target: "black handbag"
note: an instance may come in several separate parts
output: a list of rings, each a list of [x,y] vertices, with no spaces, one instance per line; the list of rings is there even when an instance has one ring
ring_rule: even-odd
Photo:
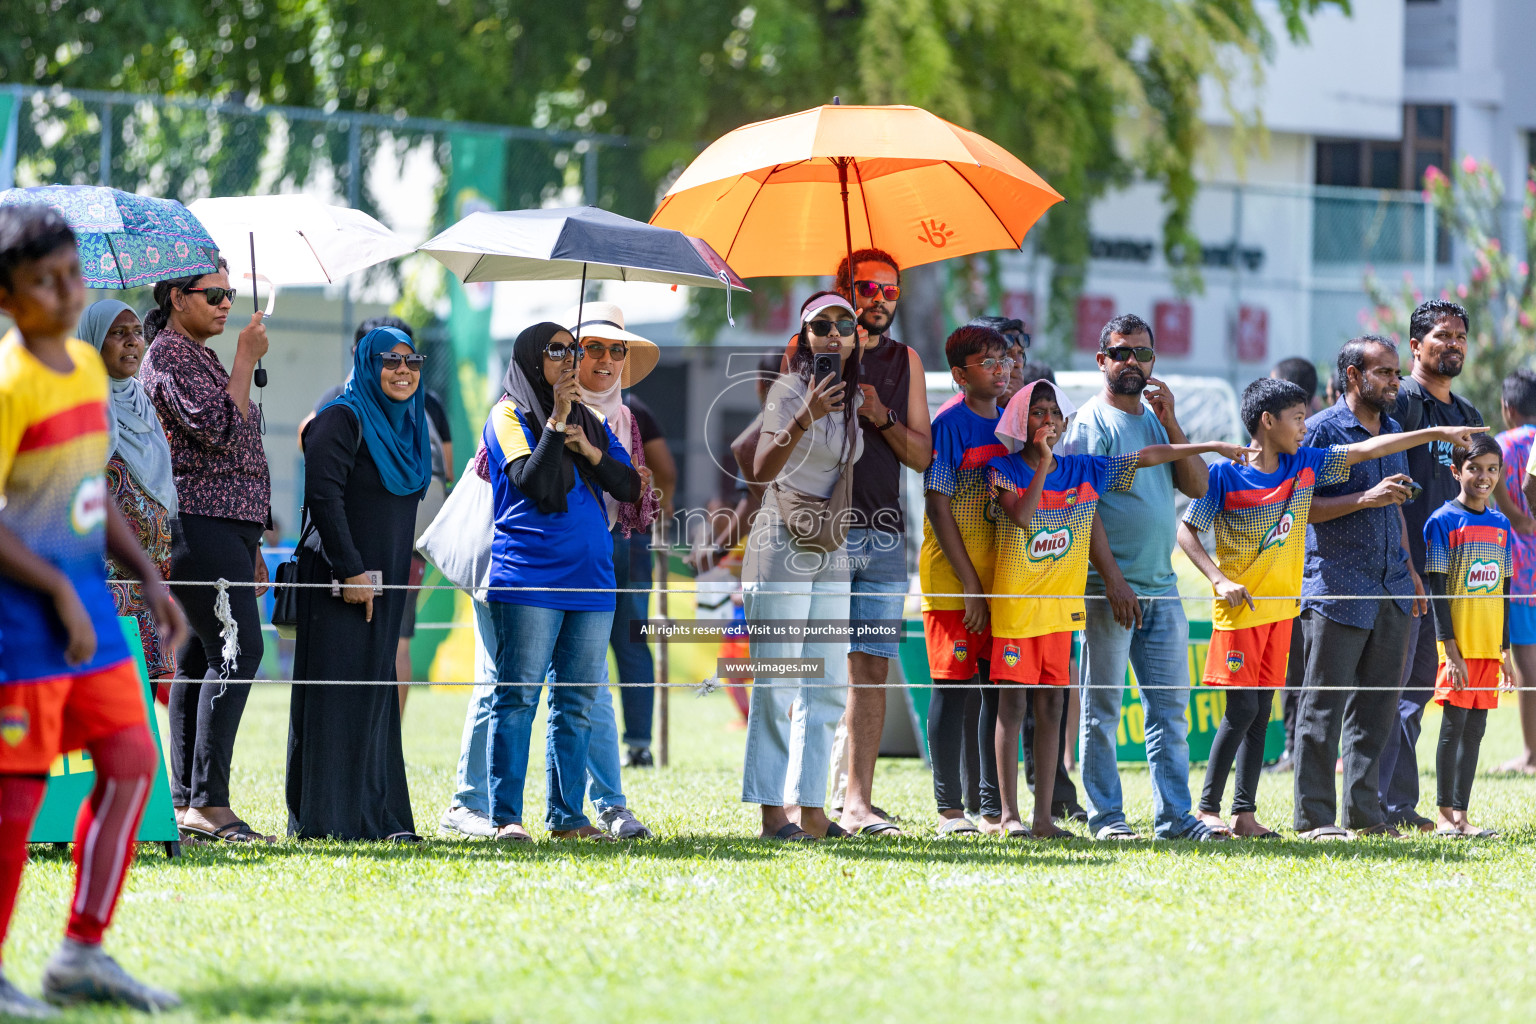
[[[299,589],[290,585],[298,582],[298,556],[307,538],[314,529],[313,523],[308,516],[306,507],[302,511],[303,528],[292,555],[277,566],[273,574],[274,596],[271,622],[282,639],[295,639],[299,615],[298,603]]]

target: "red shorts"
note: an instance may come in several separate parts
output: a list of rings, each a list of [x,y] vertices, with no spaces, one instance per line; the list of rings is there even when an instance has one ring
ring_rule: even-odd
[[[85,748],[98,739],[147,722],[140,678],[135,660],[129,659],[96,671],[29,682],[0,683],[0,774],[46,775],[56,757],[69,751]]]
[[[1204,685],[1276,688],[1284,687],[1294,619],[1285,620],[1234,630],[1213,629],[1207,657],[1203,678]]]
[[[1469,709],[1497,709],[1499,702],[1499,692],[1501,659],[1469,658],[1465,660],[1468,679],[1466,688],[1459,691],[1452,689],[1446,662],[1442,660],[1439,664],[1436,679],[1436,686],[1432,699],[1435,703]]]
[[[1061,631],[1023,639],[993,638],[991,655],[991,678],[993,682],[1007,682],[1031,685],[1070,686],[1070,666],[1073,631]]]
[[[966,681],[976,676],[978,659],[989,658],[992,641],[990,627],[979,634],[970,632],[964,627],[964,610],[924,610],[922,615],[931,680]]]

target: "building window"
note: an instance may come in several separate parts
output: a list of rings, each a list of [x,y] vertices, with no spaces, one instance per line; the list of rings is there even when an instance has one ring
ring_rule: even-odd
[[[1407,105],[1404,109],[1404,138],[1393,141],[1336,139],[1323,139],[1316,142],[1315,181],[1318,185],[1416,190],[1422,187],[1424,173],[1430,165],[1447,168],[1451,160],[1452,108],[1441,105]]]
[[[1404,30],[1404,65],[1411,68],[1455,68],[1458,64],[1458,14],[1459,0],[1408,0],[1405,11]]]

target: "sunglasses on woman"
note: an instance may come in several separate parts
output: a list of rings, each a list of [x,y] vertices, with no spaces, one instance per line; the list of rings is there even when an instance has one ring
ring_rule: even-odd
[[[557,343],[548,343],[543,350],[543,355],[555,361],[562,361],[574,353],[578,362],[584,355],[582,347],[575,344]]]
[[[901,290],[899,285],[883,284],[875,281],[861,280],[854,283],[857,297],[868,299],[882,297],[886,301],[894,302],[898,300]]]
[[[823,320],[812,320],[808,324],[811,333],[817,337],[826,337],[835,329],[837,334],[845,337],[853,335],[855,330],[855,321],[851,319],[840,319],[835,321]]]
[[[380,359],[385,370],[397,370],[402,364],[410,371],[419,372],[426,359],[426,355],[415,353],[406,354],[391,352],[380,353]]]
[[[613,361],[621,361],[626,357],[627,347],[623,344],[617,343],[605,345],[596,342],[583,344],[583,349],[587,358],[599,359],[605,350]]]
[[[210,306],[220,306],[227,297],[232,303],[237,295],[237,289],[218,287],[206,287],[204,288],[186,288],[181,290],[187,293],[202,293]]]

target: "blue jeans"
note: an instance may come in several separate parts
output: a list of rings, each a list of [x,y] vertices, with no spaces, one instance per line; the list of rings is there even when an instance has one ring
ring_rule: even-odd
[[[630,640],[630,621],[648,617],[650,594],[616,594],[616,606],[610,636],[618,677],[624,721],[623,742],[631,748],[647,748],[651,745],[653,713],[655,702],[653,657],[647,642]],[[626,540],[615,532],[614,560],[617,589],[648,587],[652,582],[651,552],[648,535],[637,534]]]
[[[899,621],[903,619],[905,600],[909,584],[905,555],[905,536],[899,533],[863,528],[849,530],[845,546],[850,573],[851,595],[848,619],[856,625],[876,621]],[[856,635],[848,650],[888,659],[896,658],[899,652],[898,641]]]
[[[453,804],[490,816],[487,741],[497,727],[493,709],[495,697],[495,635],[489,604],[474,601],[477,648],[477,684],[467,708],[457,772],[457,787]],[[598,811],[628,805],[622,789],[618,736],[612,695],[607,684],[605,664],[605,677],[590,710],[592,738],[588,753],[587,797]]]
[[[591,735],[591,709],[602,681],[607,641],[612,622],[612,611],[568,611],[493,601],[490,606],[497,644],[496,663],[498,682],[491,710],[496,726],[488,742],[488,771],[492,822],[497,826],[522,823],[522,796],[531,744],[532,727],[544,681],[551,668],[562,685],[551,686],[546,766],[548,797],[545,824],[551,830],[572,830],[591,824],[582,810]]]
[[[1153,789],[1154,833],[1158,838],[1178,837],[1194,826],[1189,785],[1188,725],[1186,715],[1189,702],[1188,624],[1180,602],[1172,600],[1141,600],[1142,626],[1138,629],[1125,629],[1116,622],[1107,600],[1088,600],[1082,675],[1080,744],[1081,774],[1091,835],[1110,825],[1124,825],[1125,821],[1117,762],[1117,735],[1127,663],[1133,667],[1139,684],[1173,689],[1139,689],[1145,713],[1146,748]]]

